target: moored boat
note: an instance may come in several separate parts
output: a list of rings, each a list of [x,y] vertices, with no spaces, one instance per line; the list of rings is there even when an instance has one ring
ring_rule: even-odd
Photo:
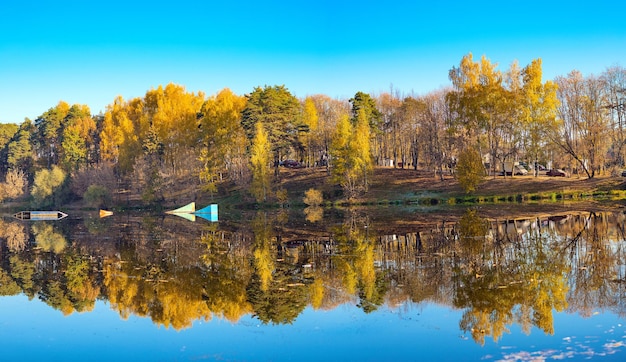
[[[20,211],[12,216],[17,219],[24,220],[30,220],[34,221],[45,220],[59,220],[64,218],[68,216],[67,214],[60,211]]]
[[[167,214],[171,214],[186,218],[191,221],[195,221],[197,216],[213,222],[218,221],[218,204],[211,204],[205,207],[198,210],[195,209],[195,202],[191,202],[191,203],[170,211],[166,211]]]
[[[195,212],[194,214],[201,217],[213,222],[218,221],[218,205],[216,204],[211,204]]]
[[[211,204],[194,212],[197,214],[217,214],[218,212],[218,205],[216,204]]]
[[[112,211],[104,210],[100,209],[99,212],[99,217],[102,218],[113,215],[113,213]]]

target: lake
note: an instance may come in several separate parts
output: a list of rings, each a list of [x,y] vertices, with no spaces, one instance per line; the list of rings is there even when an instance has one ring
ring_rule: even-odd
[[[3,361],[79,360],[212,361],[286,361],[341,360],[402,361],[425,360],[451,361],[626,360],[626,215],[621,211],[573,210],[553,212],[539,206],[534,210],[494,216],[487,208],[414,209],[400,208],[325,209],[311,210],[287,209],[264,212],[221,211],[219,223],[197,217],[194,221],[173,215],[132,212],[99,218],[96,212],[67,213],[71,216],[59,221],[21,221],[6,217],[0,220],[0,337]]]

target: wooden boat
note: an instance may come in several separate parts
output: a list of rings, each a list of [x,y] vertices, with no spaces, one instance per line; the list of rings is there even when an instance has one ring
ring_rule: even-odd
[[[174,210],[166,211],[166,213],[171,214],[191,213],[194,213],[195,211],[195,202],[192,202],[190,203]]]
[[[113,215],[113,212],[111,211],[104,210],[100,209],[99,212],[99,217],[102,218]]]
[[[20,211],[12,216],[21,220],[31,220],[35,221],[44,220],[59,220],[64,218],[68,216],[67,214],[60,211]]]

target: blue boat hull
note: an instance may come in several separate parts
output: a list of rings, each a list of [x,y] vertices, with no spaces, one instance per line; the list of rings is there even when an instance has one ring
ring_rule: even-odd
[[[199,210],[198,210],[194,213],[195,215],[206,219],[210,221],[214,222],[218,221],[218,205],[216,204],[211,204]]]

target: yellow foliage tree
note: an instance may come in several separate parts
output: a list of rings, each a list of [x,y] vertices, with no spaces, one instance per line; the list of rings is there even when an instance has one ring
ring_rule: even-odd
[[[353,167],[355,171],[362,179],[362,185],[366,193],[368,191],[369,183],[369,175],[373,169],[373,163],[371,155],[370,142],[370,123],[366,116],[364,108],[358,111],[356,128],[351,141],[351,151]]]
[[[347,170],[349,169],[349,157],[350,153],[349,144],[351,133],[351,127],[348,114],[344,114],[340,118],[337,123],[331,140],[330,153],[332,176],[332,181],[335,183],[340,183],[344,182]]]
[[[312,188],[306,191],[305,190],[305,195],[303,201],[306,205],[311,206],[318,206],[322,204],[323,202],[323,196],[321,192],[318,190]]]
[[[533,161],[537,162],[542,151],[545,148],[550,131],[557,128],[558,124],[556,118],[558,105],[558,101],[556,93],[557,87],[555,83],[550,80],[542,84],[542,64],[541,59],[535,59],[526,67],[522,71],[524,83],[522,89],[523,95],[522,118],[524,127],[527,131],[527,138],[526,142],[527,146],[528,156],[532,157]],[[537,170],[533,167],[537,177]]]
[[[332,178],[333,182],[339,183],[347,193],[349,197],[355,197],[362,192],[367,192],[369,183],[369,176],[373,168],[370,145],[370,123],[365,114],[365,111],[362,109],[357,112],[356,123],[353,128],[347,115],[342,116],[338,123],[331,143],[332,169]]]
[[[186,92],[184,87],[170,83],[164,88],[160,86],[147,92],[144,98],[135,98],[127,102],[118,96],[112,104],[108,106],[104,118],[101,141],[102,160],[118,161],[121,171],[127,173],[133,170],[136,157],[142,154],[141,147],[150,130],[153,129],[163,144],[163,157],[169,162],[165,163],[174,172],[183,171],[188,173],[194,171],[190,168],[180,166],[187,161],[197,159],[197,155],[189,157],[198,141],[197,122],[197,117],[204,101],[204,96],[201,92],[197,94]]]
[[[469,147],[460,152],[457,167],[457,178],[460,185],[466,193],[470,193],[474,192],[484,177],[485,173],[485,169],[482,162],[482,159],[478,151],[473,148]]]
[[[258,202],[266,201],[270,193],[270,187],[272,175],[270,168],[271,157],[272,155],[268,137],[262,122],[257,122],[256,126],[256,133],[252,142],[251,157],[252,179],[251,192]]]
[[[201,91],[197,94],[187,92],[183,86],[170,83],[165,88],[161,86],[146,93],[144,100],[146,114],[150,124],[155,130],[159,138],[165,146],[163,155],[174,172],[185,171],[178,165],[186,159],[186,154],[197,142],[198,138],[197,125],[197,116],[201,109],[204,102],[204,95]]]
[[[122,141],[122,134],[120,129],[117,125],[116,114],[120,112],[124,102],[122,97],[118,96],[112,104],[107,106],[100,135],[100,155],[103,160],[111,161],[116,163],[118,161],[119,153],[119,146]]]
[[[303,122],[308,128],[309,132],[305,133],[306,157],[306,163],[308,167],[313,163],[315,158],[312,153],[313,149],[313,143],[316,139],[319,127],[319,118],[315,104],[313,98],[307,97],[304,102],[303,113]]]
[[[203,147],[199,156],[202,166],[199,176],[208,192],[217,192],[216,182],[222,179],[222,173],[226,171],[237,172],[236,161],[242,158],[241,148],[235,146],[243,139],[245,140],[245,132],[241,124],[241,112],[244,108],[246,103],[245,97],[235,95],[230,89],[225,88],[216,95],[208,99],[202,107],[200,125],[200,136]]]
[[[132,171],[137,156],[141,154],[141,138],[144,134],[140,126],[142,122],[137,121],[137,114],[142,114],[138,108],[141,108],[141,100],[136,98],[126,103],[120,95],[115,100],[113,104],[108,106],[105,114],[101,139],[101,151],[102,159],[117,163],[121,171],[125,173]]]
[[[55,165],[51,170],[44,169],[36,173],[33,183],[33,187],[31,191],[34,201],[38,205],[42,205],[46,203],[53,203],[55,200],[50,200],[59,187],[64,183],[66,176],[65,172]]]

